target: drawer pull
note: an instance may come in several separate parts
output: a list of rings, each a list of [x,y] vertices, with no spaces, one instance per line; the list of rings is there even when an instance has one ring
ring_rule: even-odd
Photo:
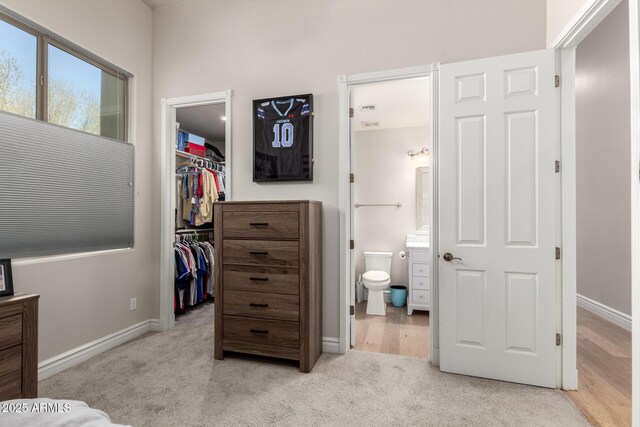
[[[250,329],[250,333],[268,334],[269,331],[266,329]]]
[[[250,251],[249,254],[252,255],[268,255],[268,251]]]
[[[268,278],[256,277],[250,277],[249,280],[252,281],[266,281],[270,280]]]
[[[250,226],[259,227],[265,227],[269,225],[268,223],[249,223]]]
[[[268,307],[268,304],[264,303],[250,303],[249,306],[254,307]]]

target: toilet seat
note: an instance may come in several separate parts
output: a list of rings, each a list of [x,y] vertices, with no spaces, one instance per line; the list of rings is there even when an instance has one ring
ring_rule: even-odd
[[[363,278],[365,282],[369,282],[373,284],[386,284],[390,283],[390,278],[389,274],[383,271],[377,271],[373,270],[364,273]]]

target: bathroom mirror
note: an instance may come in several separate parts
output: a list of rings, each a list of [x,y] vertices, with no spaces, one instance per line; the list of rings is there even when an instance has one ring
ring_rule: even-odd
[[[429,181],[429,167],[418,167],[416,170],[416,228],[418,231],[427,233],[429,232],[430,204],[430,196],[429,192],[430,188]]]

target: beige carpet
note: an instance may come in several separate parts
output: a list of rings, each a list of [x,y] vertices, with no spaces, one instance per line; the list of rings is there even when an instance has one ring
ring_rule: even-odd
[[[142,426],[184,426],[287,425],[430,426],[580,426],[588,424],[571,402],[558,391],[441,373],[423,359],[353,351],[344,356],[323,354],[311,374],[302,374],[288,363],[257,360],[244,357],[228,357],[223,361],[213,360],[213,305],[207,305],[181,319],[171,332],[149,334],[105,353],[40,383],[40,396],[81,400],[108,413],[114,422]]]

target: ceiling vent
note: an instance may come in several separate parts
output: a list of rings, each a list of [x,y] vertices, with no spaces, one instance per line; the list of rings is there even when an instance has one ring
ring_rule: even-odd
[[[362,112],[371,112],[376,111],[376,107],[374,104],[370,104],[368,105],[363,105],[359,106],[359,110]]]
[[[364,128],[378,127],[379,125],[379,121],[362,121],[361,123]]]

